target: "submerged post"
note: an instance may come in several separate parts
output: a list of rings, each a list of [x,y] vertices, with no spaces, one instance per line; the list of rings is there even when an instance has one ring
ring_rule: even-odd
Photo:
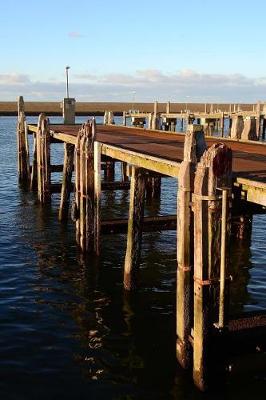
[[[124,288],[127,290],[135,289],[137,285],[137,275],[139,267],[141,251],[142,233],[142,229],[144,213],[145,185],[145,173],[143,169],[132,166],[132,172],[130,186],[130,196],[129,215],[128,222],[127,245],[124,268]]]
[[[191,206],[191,195],[193,190],[194,172],[197,162],[206,149],[206,145],[204,137],[203,127],[200,125],[189,125],[185,136],[184,155],[184,160],[181,164],[178,179],[177,216],[177,266],[176,299],[176,336],[177,334],[176,349],[177,359],[183,368],[189,368],[191,357],[191,347],[189,341],[189,337],[191,333],[192,323],[191,307],[192,305],[192,298],[193,254],[193,220]]]

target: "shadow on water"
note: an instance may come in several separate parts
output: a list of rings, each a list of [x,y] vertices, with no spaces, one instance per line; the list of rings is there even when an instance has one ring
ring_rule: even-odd
[[[143,254],[141,266],[141,286],[136,293],[124,293],[122,275],[126,241],[126,235],[107,235],[102,238],[101,258],[91,257],[86,261],[76,250],[74,224],[60,225],[57,220],[58,197],[54,198],[51,207],[42,208],[37,204],[35,195],[18,188],[16,179],[15,144],[12,138],[9,145],[11,154],[6,162],[1,164],[4,188],[0,189],[1,200],[0,245],[2,260],[0,268],[0,286],[1,324],[0,347],[0,394],[6,399],[72,399],[189,399],[251,399],[264,399],[266,373],[244,372],[239,376],[227,377],[223,386],[203,395],[194,388],[190,376],[177,365],[175,358],[175,299],[176,237],[175,232],[161,232],[145,233],[143,239]],[[260,216],[256,223],[251,250],[239,245],[233,252],[233,271],[236,278],[232,286],[233,310],[238,312],[251,301],[265,307],[265,299],[258,288],[256,270],[265,265],[265,254],[261,250],[264,244],[263,237],[264,216]],[[175,187],[166,178],[162,183],[162,202],[146,207],[146,215],[170,213],[174,215],[176,208]],[[126,217],[129,199],[128,192],[115,193],[105,192],[103,199],[103,214],[108,218],[112,206],[112,217]]]

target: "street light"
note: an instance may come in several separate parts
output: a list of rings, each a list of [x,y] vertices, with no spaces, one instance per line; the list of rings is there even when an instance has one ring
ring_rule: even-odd
[[[66,93],[68,99],[69,97],[69,82],[68,75],[68,71],[70,68],[70,66],[66,66],[65,71],[66,69]]]

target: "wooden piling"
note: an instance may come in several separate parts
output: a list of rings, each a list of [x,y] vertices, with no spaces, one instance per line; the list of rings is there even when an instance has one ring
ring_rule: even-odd
[[[45,114],[41,113],[39,117],[38,129],[36,135],[36,154],[37,176],[38,200],[43,204],[49,203],[51,199],[50,184],[51,184],[50,179],[50,135],[49,122]]]
[[[101,212],[101,144],[95,140],[94,145],[94,251],[98,256],[100,253],[100,246]]]
[[[105,181],[114,182],[115,178],[115,161],[111,159],[106,161],[106,167],[104,172],[105,176]]]
[[[87,253],[94,252],[95,245],[94,240],[95,218],[95,203],[94,180],[94,142],[96,127],[95,120],[92,120],[83,125],[79,131],[77,141],[75,155],[75,173],[76,177],[75,184],[76,234],[76,240],[82,252]]]
[[[158,108],[158,103],[156,100],[154,103],[154,110],[152,118],[152,129],[156,130],[156,129],[158,130],[159,129],[159,125]]]
[[[128,181],[127,170],[127,163],[122,161],[121,164],[121,174],[122,182],[126,182]]]
[[[258,140],[257,131],[257,125],[255,117],[246,117],[244,120],[244,125],[243,130],[241,134],[241,139],[246,140]]]
[[[201,125],[189,125],[186,134],[184,148],[184,160],[181,164],[178,179],[177,216],[177,265],[176,298],[176,333],[177,335],[176,348],[177,359],[183,368],[188,368],[191,360],[191,348],[189,340],[192,326],[192,286],[193,266],[193,220],[192,211],[190,206],[191,202],[191,194],[193,190],[194,174],[194,170],[197,162],[206,149],[206,145],[204,137],[203,128]]]
[[[72,175],[74,160],[74,145],[68,143],[64,143],[64,158],[63,175],[62,182],[61,195],[59,213],[59,220],[62,221],[67,221],[68,216],[69,204],[70,195],[72,187]]]
[[[145,186],[146,190],[146,197],[147,203],[151,204],[153,201],[154,200],[158,200],[160,199],[161,191],[161,176],[156,176],[153,174],[147,174],[146,179]]]
[[[242,134],[243,129],[244,127],[243,116],[237,115],[238,116],[233,116],[232,120],[232,124],[230,137],[233,139],[240,139]]]
[[[223,144],[215,144],[206,151],[202,157],[200,162],[197,166],[194,183],[193,205],[194,219],[194,328],[193,332],[194,336],[193,357],[193,376],[195,384],[202,390],[206,390],[208,386],[208,378],[209,356],[208,352],[210,335],[213,328],[213,324],[218,321],[219,299],[219,292],[217,282],[219,283],[221,255],[220,243],[221,235],[221,214],[222,210],[219,197],[221,187],[230,187],[232,162],[232,152]],[[226,221],[227,230],[229,228],[228,220]]]
[[[145,173],[142,169],[132,166],[132,172],[130,186],[130,196],[129,217],[128,222],[127,245],[124,268],[124,288],[127,290],[134,290],[137,286],[137,275],[139,267],[141,251],[142,233],[142,229],[144,213],[145,184]]]
[[[27,123],[26,125],[25,114],[21,110],[18,116],[17,131],[17,140],[18,158],[17,156],[18,162],[18,176],[20,182],[26,185],[29,183],[30,179],[29,153],[28,138]]]
[[[25,115],[25,108],[23,96],[19,96],[18,101],[18,110],[17,133],[17,151],[18,173],[19,181],[27,186],[30,180],[30,171],[29,154],[28,137],[28,133],[26,120]]]

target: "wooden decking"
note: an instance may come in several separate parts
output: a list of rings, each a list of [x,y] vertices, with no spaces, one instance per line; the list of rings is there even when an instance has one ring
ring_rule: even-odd
[[[97,125],[97,129],[96,140],[101,143],[101,153],[113,158],[170,176],[178,177],[179,166],[183,159],[184,134],[180,133],[173,133],[128,127],[113,125]],[[266,143],[246,141],[239,141],[222,138],[209,137],[206,142],[210,147],[213,143],[224,142],[232,149],[233,155],[233,168],[234,184],[242,188],[248,201],[264,206],[266,206]],[[80,125],[51,125],[50,129],[53,138],[67,143],[76,144],[76,139]],[[35,132],[37,128],[35,125],[29,125],[28,130]]]

